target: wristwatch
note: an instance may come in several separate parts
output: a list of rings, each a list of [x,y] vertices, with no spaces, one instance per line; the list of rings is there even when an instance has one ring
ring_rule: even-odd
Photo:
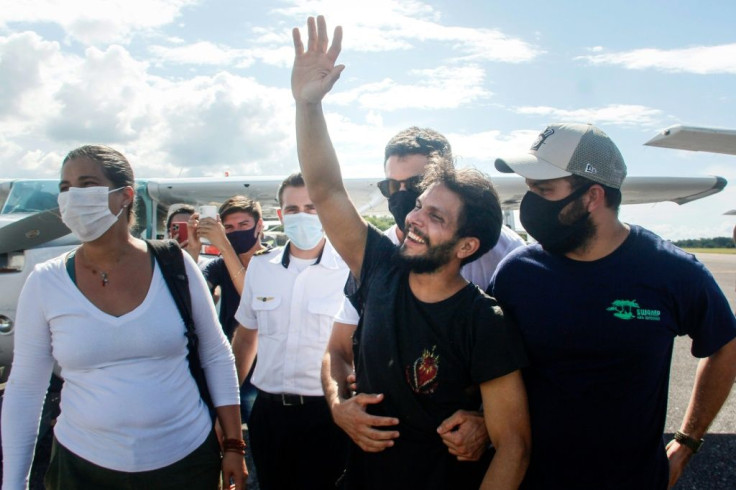
[[[685,446],[692,450],[693,453],[697,453],[705,441],[702,439],[697,440],[682,432],[676,431],[674,434],[674,440],[680,444]]]

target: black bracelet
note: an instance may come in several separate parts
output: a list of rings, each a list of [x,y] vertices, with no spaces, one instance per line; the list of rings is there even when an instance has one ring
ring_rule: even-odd
[[[676,431],[674,434],[674,440],[678,442],[678,443],[687,447],[694,453],[697,453],[705,441],[703,439],[697,440],[682,432]]]

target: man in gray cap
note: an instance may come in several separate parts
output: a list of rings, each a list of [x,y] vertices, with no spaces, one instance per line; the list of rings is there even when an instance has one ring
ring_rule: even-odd
[[[676,482],[692,454],[700,448],[704,434],[727,397],[736,377],[736,322],[726,299],[709,272],[693,257],[641,227],[620,222],[618,212],[627,167],[617,147],[605,133],[589,124],[552,124],[541,133],[526,155],[495,160],[500,172],[514,172],[526,178],[529,190],[520,204],[520,222],[539,244],[515,250],[499,267],[488,290],[498,300],[507,315],[518,324],[529,353],[530,366],[524,370],[532,427],[532,458],[523,488],[567,489],[590,488],[664,489]],[[691,401],[680,429],[665,447],[663,440],[670,365],[674,336],[688,334],[692,339],[692,354],[700,359]]]

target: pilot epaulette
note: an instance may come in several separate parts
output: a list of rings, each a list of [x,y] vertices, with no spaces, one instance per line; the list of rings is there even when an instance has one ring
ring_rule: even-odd
[[[254,257],[255,256],[265,255],[269,253],[273,250],[273,247],[270,247],[269,245],[269,247],[261,249],[254,253]]]

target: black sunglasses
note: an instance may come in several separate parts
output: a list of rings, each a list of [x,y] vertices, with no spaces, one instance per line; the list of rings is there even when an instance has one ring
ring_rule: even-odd
[[[419,184],[421,183],[423,176],[421,175],[417,175],[403,180],[387,179],[378,182],[377,185],[382,194],[387,198],[399,191],[402,183],[407,190],[414,191],[419,191]]]

